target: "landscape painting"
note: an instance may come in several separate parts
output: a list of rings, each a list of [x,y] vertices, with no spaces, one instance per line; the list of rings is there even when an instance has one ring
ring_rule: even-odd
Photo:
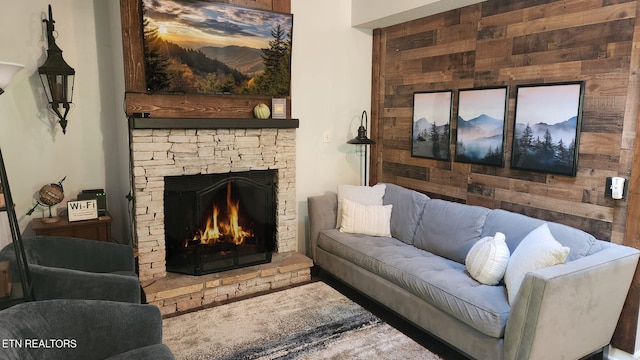
[[[216,2],[183,0],[142,0],[143,14],[143,32],[146,90],[152,93],[163,92],[233,94],[288,96],[290,92],[291,55],[293,18],[291,14],[280,13]]]
[[[519,169],[573,176],[576,176],[577,166],[578,148],[584,87],[584,81],[573,83],[564,83],[518,86],[517,92],[515,122],[511,168]]]
[[[458,114],[457,119],[455,161],[485,165],[504,166],[504,150],[508,96],[508,87],[500,87],[496,88],[472,89],[460,90],[458,98]]]
[[[449,160],[450,127],[453,91],[446,91],[415,93],[413,101],[412,154],[410,155],[417,157],[428,158],[440,160]]]

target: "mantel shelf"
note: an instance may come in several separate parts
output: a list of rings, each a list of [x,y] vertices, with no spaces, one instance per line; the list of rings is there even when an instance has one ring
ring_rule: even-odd
[[[299,127],[299,119],[258,119],[236,118],[159,118],[129,117],[129,124],[131,129],[251,129],[274,128],[280,129],[295,128]]]

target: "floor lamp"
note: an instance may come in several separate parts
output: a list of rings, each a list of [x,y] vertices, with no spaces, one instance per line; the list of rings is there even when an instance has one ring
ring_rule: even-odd
[[[375,142],[367,137],[367,133],[368,119],[367,115],[366,110],[362,112],[361,119],[361,123],[358,129],[357,136],[350,140],[346,142],[349,144],[360,145],[364,146],[364,186],[368,186],[368,182],[367,163],[367,159],[368,145],[375,144]]]
[[[29,270],[18,221],[15,212],[15,206],[13,202],[1,151],[0,152],[0,182],[3,186],[5,205],[2,210],[7,212],[12,237],[12,241],[14,249],[20,277],[21,287],[21,291],[14,290],[8,299],[3,299],[0,307],[3,308],[24,300],[30,300],[31,292],[31,276]],[[7,87],[14,75],[24,67],[23,65],[4,62],[0,62],[0,95],[4,93],[4,89]]]

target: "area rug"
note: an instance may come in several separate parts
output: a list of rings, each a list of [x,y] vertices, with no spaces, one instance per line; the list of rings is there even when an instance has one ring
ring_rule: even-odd
[[[442,359],[392,327],[323,282],[314,282],[305,285],[244,300],[164,319],[164,342],[173,352],[176,358],[181,360],[292,359],[410,359],[438,360]]]

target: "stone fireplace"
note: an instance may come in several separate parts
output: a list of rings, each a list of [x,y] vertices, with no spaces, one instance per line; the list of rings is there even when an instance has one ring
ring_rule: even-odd
[[[260,291],[271,287],[285,278],[292,279],[289,283],[301,282],[310,278],[311,261],[297,252],[295,168],[295,132],[298,125],[298,120],[214,119],[166,119],[132,118],[130,122],[130,139],[133,185],[135,234],[138,250],[139,276],[150,303],[157,303],[165,313],[180,310],[180,301],[196,306],[235,296],[226,288],[222,297],[218,286],[230,284],[223,272],[199,277],[187,276],[176,281],[176,276],[167,272],[166,262],[165,205],[165,178],[172,177],[213,174],[229,174],[268,170],[273,171],[275,179],[275,248],[273,265],[260,265],[247,271],[255,275],[239,275],[240,269],[230,271],[230,278],[252,279],[256,276],[262,280],[252,280],[250,285],[232,285],[244,295],[248,286],[255,286]],[[159,302],[159,293],[163,299],[174,298],[168,306],[166,301]],[[300,259],[303,265],[293,265],[292,258]]]

